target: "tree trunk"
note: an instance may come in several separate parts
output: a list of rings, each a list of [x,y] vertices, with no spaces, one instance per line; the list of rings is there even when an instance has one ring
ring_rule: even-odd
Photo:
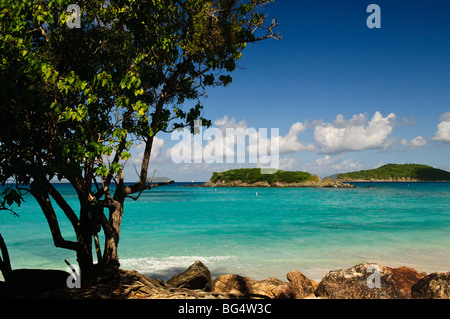
[[[118,248],[120,232],[121,225],[124,205],[123,201],[117,202],[114,208],[110,208],[110,215],[107,229],[105,229],[105,245],[103,257],[103,264],[109,266],[116,267],[118,268],[120,264],[119,259],[118,252]]]
[[[10,273],[11,273],[12,269],[10,262],[9,254],[5,243],[0,233],[0,249],[2,256],[2,258],[0,258],[0,270],[2,273],[5,281],[7,281]]]
[[[89,231],[85,231],[82,227],[78,237],[78,248],[76,251],[77,256],[77,260],[80,272],[81,280],[82,286],[92,274],[93,267],[94,267],[92,251],[92,235]]]
[[[79,230],[77,236],[77,241],[78,247],[76,251],[77,255],[77,260],[79,267],[81,275],[81,282],[83,286],[86,282],[92,275],[94,265],[93,258],[93,248],[92,244],[93,234],[93,227],[92,212],[93,206],[91,206],[86,196],[79,196],[80,204],[81,205],[80,212],[80,225]]]

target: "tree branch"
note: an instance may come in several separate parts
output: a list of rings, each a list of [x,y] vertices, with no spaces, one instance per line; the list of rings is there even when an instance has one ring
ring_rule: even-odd
[[[63,197],[50,182],[48,182],[49,192],[52,197],[56,202],[58,205],[64,212],[67,218],[68,218],[76,232],[78,231],[79,223],[79,222],[78,218],[73,210]]]
[[[76,251],[79,243],[65,240],[62,236],[57,218],[49,197],[48,194],[39,195],[33,192],[33,196],[35,197],[43,212],[46,218],[51,231],[54,244],[57,247],[68,249]]]

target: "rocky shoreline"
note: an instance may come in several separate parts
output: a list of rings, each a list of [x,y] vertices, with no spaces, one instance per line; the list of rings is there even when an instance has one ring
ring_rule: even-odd
[[[416,179],[410,178],[406,178],[402,177],[404,178],[400,178],[380,179],[337,179],[337,181],[342,182],[381,182],[379,183],[388,182],[409,182],[413,183],[418,182],[437,182],[435,181],[429,181]]]
[[[450,272],[426,274],[407,267],[392,268],[378,264],[362,263],[350,268],[331,271],[322,278],[320,282],[316,282],[308,278],[298,271],[291,271],[286,276],[287,281],[283,281],[277,278],[270,278],[259,280],[232,274],[223,274],[212,280],[210,272],[203,263],[197,261],[184,272],[176,275],[166,282],[148,277],[135,271],[123,270],[116,270],[89,284],[87,288],[71,289],[65,287],[68,273],[49,270],[46,276],[28,280],[32,275],[33,269],[27,274],[22,270],[21,277],[16,279],[15,286],[21,288],[15,290],[4,283],[0,286],[0,297],[4,298],[61,299],[450,299]],[[39,280],[45,278],[47,285],[46,291]],[[51,289],[47,282],[53,277]],[[61,288],[55,288],[58,283]],[[38,271],[42,274],[43,270],[33,270]]]
[[[243,187],[256,188],[261,187],[284,188],[300,188],[304,187],[317,188],[356,188],[356,186],[345,183],[329,178],[322,179],[318,177],[317,180],[313,180],[301,182],[294,183],[278,182],[270,183],[266,181],[259,182],[253,183],[249,183],[245,181],[233,181],[227,182],[223,180],[214,182],[210,180],[202,185],[202,187]]]

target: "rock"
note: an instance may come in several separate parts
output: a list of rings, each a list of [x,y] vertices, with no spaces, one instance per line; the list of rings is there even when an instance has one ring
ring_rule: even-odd
[[[301,299],[312,296],[318,286],[318,283],[314,281],[309,279],[301,273],[297,271],[291,271],[286,276],[289,282],[288,284],[291,288],[293,292],[296,299]]]
[[[411,291],[412,297],[416,299],[450,299],[450,271],[445,273],[433,273],[424,277],[411,287]]]
[[[336,270],[330,272],[322,279],[317,288],[315,294],[323,298],[340,299],[411,299],[411,287],[426,275],[425,273],[419,273],[412,268],[402,267],[394,269],[383,265],[363,263],[347,269]]]
[[[294,299],[294,294],[291,288],[286,283],[281,280],[277,278],[272,277],[258,281],[257,280],[249,281],[251,288],[252,295],[258,295],[265,296],[272,299]]]
[[[234,275],[222,275],[216,278],[213,283],[213,291],[237,295],[241,295],[264,298],[277,299],[301,299],[313,295],[317,284],[316,282],[310,280],[298,271],[293,271],[287,274],[288,282],[284,282],[277,278],[269,278],[259,281],[251,278]]]
[[[211,280],[211,276],[210,272],[206,266],[200,261],[197,261],[192,265],[184,272],[176,275],[167,281],[168,284],[174,287],[180,288],[195,289],[199,289],[205,291],[211,291],[212,287]]]
[[[415,269],[403,266],[398,268],[389,268],[393,271],[394,280],[402,296],[406,296],[406,300],[412,298],[411,291],[413,285],[426,276],[426,273],[418,273]]]
[[[282,298],[293,293],[290,290],[286,292],[286,286],[284,282],[276,278],[270,278],[259,281],[246,277],[228,274],[229,275],[221,275],[214,280],[213,285],[213,291],[216,292],[227,293],[237,295],[243,295],[264,298]]]

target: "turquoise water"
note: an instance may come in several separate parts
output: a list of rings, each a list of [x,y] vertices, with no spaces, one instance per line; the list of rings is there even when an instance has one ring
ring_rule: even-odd
[[[355,183],[359,189],[325,189],[303,188],[282,189],[264,188],[216,188],[182,187],[178,184],[163,187],[144,193],[137,202],[130,200],[126,204],[119,248],[122,268],[134,269],[157,278],[167,279],[174,274],[184,270],[196,260],[200,260],[211,270],[212,276],[227,273],[239,274],[257,279],[276,277],[285,280],[286,273],[296,269],[312,279],[319,280],[330,270],[349,267],[362,262],[374,262],[393,267],[408,266],[424,272],[450,271],[450,183]],[[66,269],[64,258],[75,264],[75,253],[54,247],[46,220],[33,198],[26,196],[26,202],[17,211],[20,217],[14,217],[6,212],[0,212],[0,230],[9,248],[13,268],[28,268],[32,267]],[[77,207],[77,199],[72,189],[65,184],[57,184],[72,206]],[[60,212],[61,227],[67,239],[73,239],[72,230]]]

